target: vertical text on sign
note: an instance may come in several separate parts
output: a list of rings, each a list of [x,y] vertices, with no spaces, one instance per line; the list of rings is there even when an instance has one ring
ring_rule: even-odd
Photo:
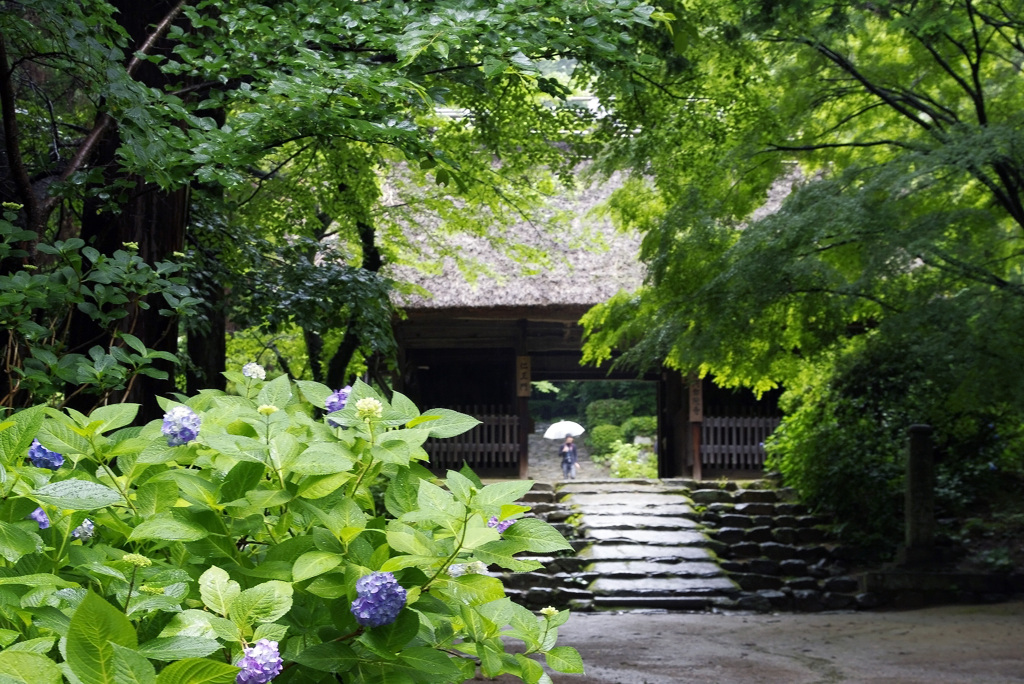
[[[516,356],[516,379],[517,397],[529,397],[531,393],[531,358],[528,356]]]

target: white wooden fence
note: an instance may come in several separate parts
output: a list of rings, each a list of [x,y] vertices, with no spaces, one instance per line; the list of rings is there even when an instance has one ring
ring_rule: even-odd
[[[519,464],[520,448],[518,437],[519,416],[498,412],[498,407],[475,407],[460,407],[456,409],[477,418],[482,423],[469,431],[451,438],[439,439],[428,439],[424,447],[430,457],[429,466],[432,470],[460,469],[464,461],[475,469],[517,469]]]
[[[780,423],[780,417],[722,417],[704,416],[702,425],[700,450],[702,467],[710,469],[735,470],[762,470],[765,459],[764,442]]]

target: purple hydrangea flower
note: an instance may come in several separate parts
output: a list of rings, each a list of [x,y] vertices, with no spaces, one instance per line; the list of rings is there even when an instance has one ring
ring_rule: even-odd
[[[28,515],[28,517],[37,522],[40,530],[46,529],[50,527],[50,521],[46,513],[41,507],[37,507],[33,512]]]
[[[200,428],[200,419],[198,415],[186,406],[176,406],[166,413],[163,420],[162,433],[167,436],[168,445],[173,447],[186,444],[196,439]]]
[[[497,516],[492,516],[487,523],[488,526],[496,529],[499,534],[503,533],[516,521],[513,519],[499,520]]]
[[[28,458],[33,466],[40,468],[46,468],[52,470],[57,470],[64,462],[64,457],[59,453],[51,451],[40,444],[38,439],[34,439],[28,451]]]
[[[371,627],[387,625],[394,621],[405,604],[406,590],[398,584],[391,572],[375,572],[360,578],[356,583],[358,597],[352,602],[351,611],[360,625]]]
[[[265,639],[261,639],[252,646],[244,648],[244,656],[237,664],[241,669],[236,678],[236,684],[265,684],[282,672],[283,664],[278,647],[278,642]]]
[[[345,406],[352,390],[351,386],[347,386],[332,393],[327,399],[325,403],[326,410],[330,413],[342,410]],[[328,419],[328,423],[333,427],[340,427],[339,423]]]
[[[94,523],[89,519],[87,518],[83,520],[82,524],[73,530],[72,537],[85,541],[93,537],[95,530]]]

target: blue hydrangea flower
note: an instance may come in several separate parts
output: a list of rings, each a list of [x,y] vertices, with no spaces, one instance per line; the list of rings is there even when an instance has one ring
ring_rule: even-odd
[[[83,520],[82,524],[73,530],[72,537],[79,539],[84,542],[92,538],[95,532],[94,522],[87,518]]]
[[[200,419],[198,415],[186,406],[177,406],[165,413],[161,430],[163,434],[167,436],[168,446],[178,446],[186,444],[196,439],[200,428]]]
[[[497,516],[492,516],[487,523],[489,527],[495,528],[499,534],[503,533],[516,521],[513,519],[503,520],[499,520]]]
[[[332,393],[327,399],[325,403],[326,410],[330,413],[342,410],[345,406],[352,390],[351,386],[347,386]],[[328,423],[333,427],[340,427],[339,423],[328,419]]]
[[[242,374],[248,378],[261,380],[265,380],[266,374],[264,367],[259,364],[254,362],[251,362],[244,365],[242,369]]]
[[[377,627],[389,624],[394,621],[405,604],[406,590],[398,584],[391,572],[375,572],[360,578],[356,583],[358,597],[352,602],[351,610],[360,626]]]
[[[278,642],[260,638],[253,646],[244,648],[244,656],[237,664],[241,669],[236,678],[236,684],[265,684],[275,677],[282,671],[283,663],[279,653]]]
[[[46,529],[50,527],[50,521],[46,513],[41,507],[37,507],[33,512],[28,515],[28,517],[37,522],[40,530]]]
[[[39,443],[38,439],[34,439],[28,451],[28,457],[32,465],[39,468],[46,468],[52,470],[57,470],[64,462],[64,457],[59,453],[51,451],[46,448]]]

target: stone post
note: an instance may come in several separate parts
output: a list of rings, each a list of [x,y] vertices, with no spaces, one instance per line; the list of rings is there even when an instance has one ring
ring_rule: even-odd
[[[908,427],[908,442],[906,466],[905,499],[905,545],[900,556],[900,563],[908,565],[928,563],[934,556],[935,512],[935,469],[931,436],[932,426],[919,424]]]

